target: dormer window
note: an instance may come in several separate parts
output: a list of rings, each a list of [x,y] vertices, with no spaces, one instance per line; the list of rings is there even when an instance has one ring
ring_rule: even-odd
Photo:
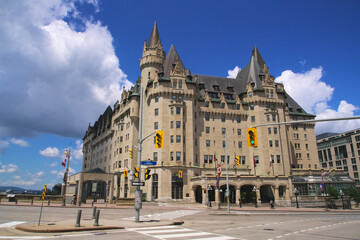
[[[213,85],[214,92],[215,91],[220,91],[219,85]]]
[[[224,109],[225,107],[225,103],[223,101],[221,104],[221,108]]]
[[[205,84],[204,83],[200,83],[199,85],[199,89],[202,90],[202,89],[206,89]]]
[[[234,92],[234,90],[232,86],[228,86],[227,88],[229,92]]]

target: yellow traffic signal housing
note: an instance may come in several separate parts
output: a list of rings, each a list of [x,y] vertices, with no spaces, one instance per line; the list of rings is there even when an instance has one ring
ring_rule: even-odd
[[[257,131],[256,128],[248,128],[247,130],[248,146],[251,147],[257,147],[258,145],[257,135]]]
[[[151,179],[149,178],[151,177],[150,172],[151,170],[147,168],[145,170],[145,180]]]
[[[236,156],[236,162],[237,166],[240,166],[240,157],[238,156]]]
[[[129,149],[129,156],[132,160],[133,156],[132,153],[132,149]]]
[[[139,176],[139,169],[140,168],[136,167],[134,169],[134,174],[135,178],[138,178]]]
[[[183,177],[183,173],[184,172],[180,171],[178,173],[178,178],[182,178]]]
[[[128,176],[128,170],[124,170],[124,177],[127,178]]]
[[[156,148],[163,148],[164,142],[164,131],[156,131]]]

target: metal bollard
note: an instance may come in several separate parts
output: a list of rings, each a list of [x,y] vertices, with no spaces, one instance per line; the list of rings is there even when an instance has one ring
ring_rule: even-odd
[[[76,222],[75,227],[80,227],[80,222],[81,218],[82,210],[78,210]]]
[[[100,210],[97,210],[96,212],[95,221],[93,226],[99,226],[99,220]]]
[[[17,201],[19,200],[15,199],[15,203],[17,206]]]
[[[94,204],[94,201],[92,201],[92,208]]]
[[[50,198],[48,201],[48,207],[50,204]]]
[[[63,201],[62,206],[66,206],[65,199],[64,197]]]
[[[97,206],[93,207],[93,214],[92,219],[95,219],[96,211],[96,207]]]
[[[31,205],[33,205],[33,200],[34,202],[33,198],[31,201]]]

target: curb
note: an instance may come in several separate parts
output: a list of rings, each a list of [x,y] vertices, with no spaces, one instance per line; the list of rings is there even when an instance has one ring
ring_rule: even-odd
[[[15,227],[15,229],[26,232],[41,233],[49,233],[70,232],[86,231],[103,230],[119,229],[132,228],[136,228],[134,227],[112,226],[100,226],[86,227],[82,226],[78,227],[67,227],[65,226],[61,228],[52,228],[54,229],[49,228],[39,229],[35,229],[39,226],[31,224],[33,225],[19,225]],[[176,225],[180,225],[184,224],[184,221],[176,221],[165,224],[151,225],[152,227],[165,226]],[[135,227],[142,227],[145,225],[139,226],[141,225],[137,226]]]

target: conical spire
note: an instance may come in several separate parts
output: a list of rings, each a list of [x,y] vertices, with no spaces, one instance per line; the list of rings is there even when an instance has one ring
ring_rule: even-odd
[[[149,41],[147,45],[148,48],[151,48],[156,47],[156,46],[159,42],[161,46],[161,43],[159,34],[156,21],[155,20],[152,32],[150,36]]]
[[[257,62],[262,70],[263,68],[264,70],[265,62],[261,56],[256,46],[255,45],[252,51],[251,57],[254,57]]]
[[[173,64],[179,64],[179,66],[181,69],[185,69],[185,67],[180,58],[174,46],[175,45],[171,45],[171,47],[168,53],[164,62],[164,73],[165,77],[169,77],[171,69],[172,69]]]

